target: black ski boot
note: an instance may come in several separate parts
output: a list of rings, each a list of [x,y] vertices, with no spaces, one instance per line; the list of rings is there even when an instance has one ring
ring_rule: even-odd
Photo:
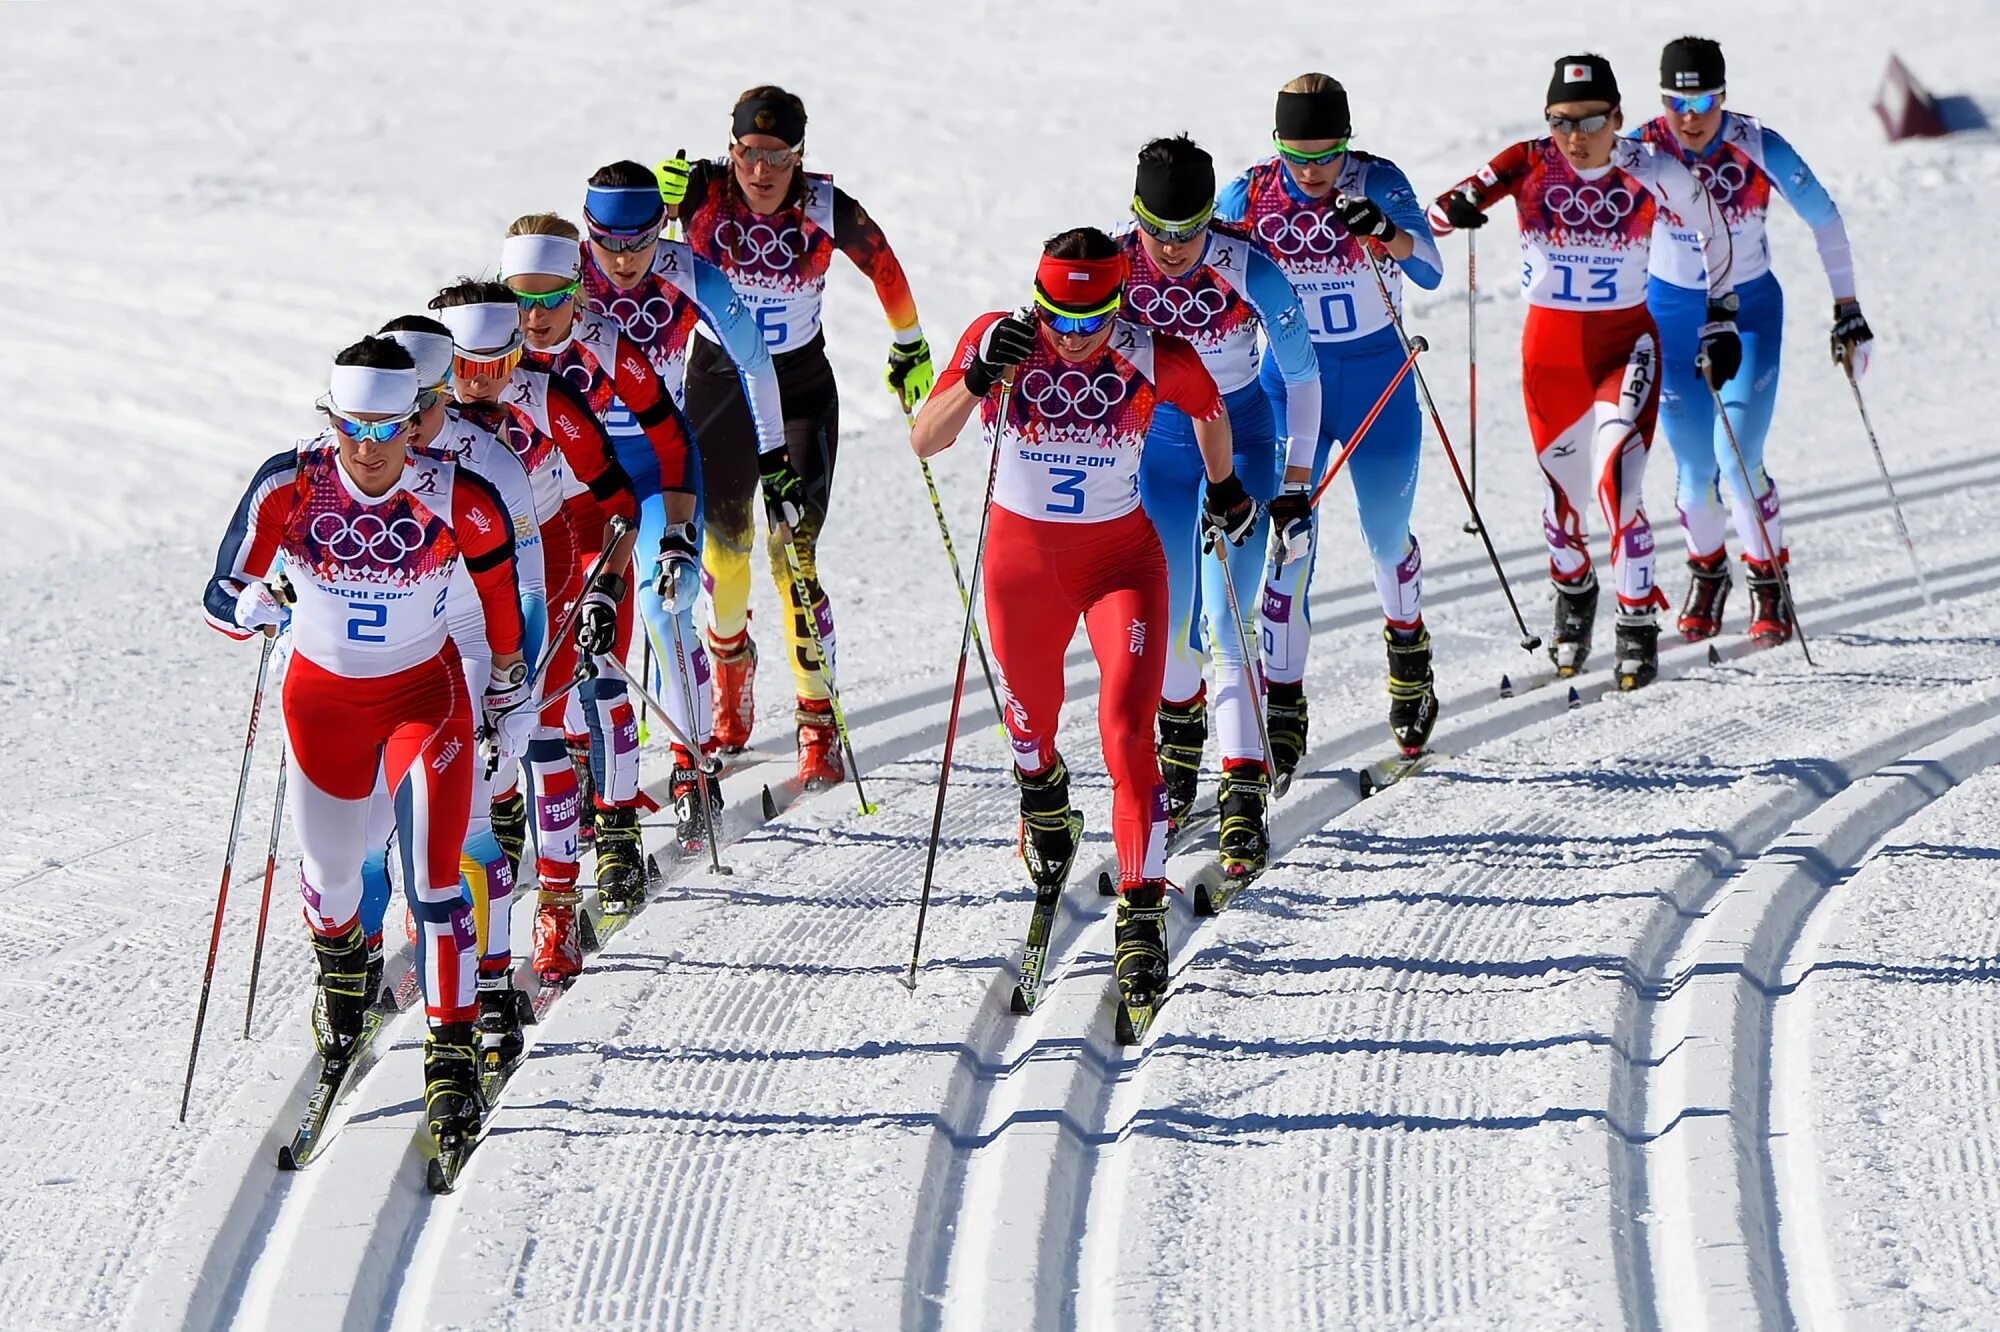
[[[1265,819],[1265,808],[1269,782],[1264,765],[1253,760],[1232,760],[1224,765],[1220,788],[1219,851],[1223,869],[1231,878],[1250,878],[1262,872],[1267,863],[1268,841]]]
[[[1568,678],[1580,672],[1589,653],[1598,599],[1598,584],[1593,571],[1586,571],[1578,582],[1552,580],[1557,596],[1553,634],[1549,651],[1559,677]]]
[[[590,759],[589,740],[571,740],[566,741],[577,783],[579,810],[587,812],[595,808],[595,788]],[[578,837],[580,846],[593,842],[596,831],[593,821],[587,818],[579,820]]]
[[[1203,750],[1207,734],[1205,698],[1199,696],[1183,704],[1161,703],[1158,710],[1159,738],[1157,753],[1163,781],[1167,790],[1169,836],[1190,818],[1194,806]]]
[[[644,903],[646,890],[644,869],[641,862],[639,812],[636,807],[599,808],[594,811],[596,869],[600,899],[606,911],[615,913],[633,909]]]
[[[345,933],[329,937],[314,932],[311,942],[318,962],[319,976],[311,1022],[315,1043],[323,1059],[334,1059],[346,1056],[360,1037],[368,1004],[364,991],[367,968],[367,944],[358,918]]]
[[[1305,750],[1308,731],[1308,708],[1302,682],[1287,684],[1272,682],[1266,686],[1266,719],[1276,778],[1285,781],[1293,773]]]
[[[1390,705],[1389,720],[1393,736],[1405,756],[1413,757],[1423,752],[1434,729],[1438,714],[1438,703],[1431,664],[1431,641],[1427,631],[1420,623],[1415,630],[1405,633],[1384,625],[1384,639],[1387,646]]]
[[[1695,557],[1688,560],[1690,583],[1677,626],[1684,642],[1693,643],[1717,636],[1722,630],[1724,608],[1731,584],[1727,552],[1725,547],[1708,557]]]
[[[466,1142],[478,1134],[485,1110],[479,1087],[477,1038],[472,1022],[444,1023],[431,1027],[425,1046],[425,1105],[431,1133],[442,1147]]]
[[[670,789],[676,822],[676,836],[683,850],[692,852],[704,849],[713,828],[719,826],[723,805],[721,789],[717,778],[704,776],[696,766],[693,756],[677,744],[672,751],[674,758]],[[702,792],[706,788],[707,808],[703,809]]]
[[[1747,583],[1752,602],[1752,615],[1749,633],[1753,641],[1765,645],[1783,644],[1793,636],[1793,621],[1786,606],[1779,563],[1746,559]]]
[[[520,866],[527,839],[527,807],[523,791],[518,788],[509,795],[494,800],[491,807],[491,825],[495,838],[508,862],[513,882],[517,884],[521,881]]]
[[[1653,682],[1658,674],[1658,639],[1660,630],[1654,610],[1650,608],[1636,612],[1621,609],[1616,618],[1616,676],[1618,688],[1623,691],[1635,690]]]
[[[1118,906],[1115,931],[1115,972],[1123,1001],[1128,1007],[1139,1008],[1155,1003],[1166,988],[1169,977],[1165,932],[1167,910],[1165,882],[1155,879],[1126,888]]]
[[[1067,768],[1059,755],[1053,765],[1042,774],[1027,777],[1016,767],[1014,775],[1020,790],[1021,813],[1019,843],[1020,855],[1037,890],[1059,890],[1065,884],[1077,851],[1084,819],[1070,806]]]
[[[478,997],[480,1009],[477,1030],[480,1070],[487,1074],[505,1073],[521,1059],[524,1049],[522,1002],[525,997],[514,986],[510,968],[489,972],[482,969],[478,977]]]

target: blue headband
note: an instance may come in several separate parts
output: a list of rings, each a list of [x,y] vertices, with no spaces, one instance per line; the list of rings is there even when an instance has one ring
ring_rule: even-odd
[[[588,218],[602,230],[617,232],[639,232],[660,223],[664,210],[661,196],[657,186],[607,187],[589,186],[587,190],[585,207]]]

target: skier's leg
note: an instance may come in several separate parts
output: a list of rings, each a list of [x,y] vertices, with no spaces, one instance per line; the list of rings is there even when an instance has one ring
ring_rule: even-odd
[[[1654,545],[1650,524],[1644,509],[1644,475],[1658,408],[1659,381],[1657,339],[1650,327],[1633,338],[1622,365],[1615,366],[1599,382],[1594,410],[1595,424],[1593,443],[1599,504],[1611,539],[1611,549],[1621,611],[1636,612],[1666,607],[1666,598],[1654,580]]]
[[[1261,513],[1248,539],[1229,550],[1229,587],[1225,588],[1222,564],[1213,552],[1199,555],[1201,621],[1209,655],[1215,661],[1216,689],[1212,707],[1219,757],[1226,772],[1232,760],[1266,763],[1254,713],[1262,683],[1243,659],[1242,642],[1260,642],[1258,617],[1263,571],[1262,555],[1268,546],[1269,522]],[[1259,386],[1252,385],[1227,397],[1236,472],[1249,495],[1261,505],[1275,496],[1278,477],[1277,441],[1270,403]],[[1244,617],[1241,636],[1230,618],[1231,590]]]
[[[1723,549],[1727,523],[1718,492],[1719,480],[1713,439],[1716,428],[1712,400],[1696,366],[1700,326],[1706,321],[1706,291],[1681,288],[1652,279],[1648,287],[1648,305],[1658,327],[1661,376],[1658,417],[1674,455],[1677,469],[1677,506],[1689,557],[1706,561]]]
[[[1056,732],[1065,690],[1063,660],[1077,621],[1077,611],[1066,601],[1058,573],[1059,557],[1043,543],[1050,524],[1039,524],[996,506],[991,514],[982,585],[990,648],[1003,692],[1006,724],[1017,772],[1032,777],[1047,771],[1057,762]]]
[[[1167,613],[1166,562],[1155,531],[1138,511],[1107,524],[1087,557],[1077,559],[1067,573],[1075,598],[1086,601],[1085,624],[1102,676],[1097,720],[1113,791],[1113,838],[1119,862],[1121,888],[1161,880],[1165,875],[1166,795],[1152,741],[1151,713],[1161,688],[1166,656],[1159,632]]]
[[[453,650],[412,672],[394,700],[400,718],[383,748],[383,767],[394,792],[405,891],[419,926],[419,948],[425,959],[424,974],[427,1012],[433,1024],[471,1021],[476,1015],[476,934],[470,906],[459,878],[477,756],[472,741],[471,707]]]
[[[1723,388],[1721,394],[1755,492],[1745,494],[1742,470],[1718,421],[1708,441],[1711,457],[1727,489],[1741,546],[1747,557],[1767,563],[1774,557],[1764,540],[1753,505],[1759,505],[1772,548],[1786,550],[1777,487],[1764,466],[1765,445],[1774,412],[1780,377],[1784,302],[1781,289],[1773,276],[1767,274],[1739,288],[1738,328],[1744,350],[1740,371]]]

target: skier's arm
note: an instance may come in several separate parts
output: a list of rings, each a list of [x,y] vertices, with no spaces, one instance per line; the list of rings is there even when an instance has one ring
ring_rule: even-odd
[[[1424,290],[1435,290],[1442,282],[1442,260],[1424,210],[1406,176],[1391,163],[1377,159],[1369,164],[1365,193],[1386,214],[1398,231],[1386,246],[1406,277]]]
[[[1836,302],[1856,300],[1852,253],[1843,220],[1833,200],[1790,143],[1769,128],[1763,130],[1764,168],[1768,178],[1813,232],[1820,257]]]
[[[912,347],[923,340],[917,309],[905,273],[882,230],[850,196],[835,187],[833,204],[834,244],[871,280],[898,346]]]
[[[1245,171],[1226,183],[1217,194],[1214,215],[1216,220],[1224,222],[1241,222],[1247,214],[1248,200],[1249,172]]]
[[[776,374],[761,331],[723,272],[703,259],[693,258],[693,300],[697,310],[737,367],[757,432],[760,454],[785,448],[782,406]]]
[[[1005,316],[997,311],[981,315],[964,333],[954,355],[916,415],[911,428],[911,446],[918,457],[927,459],[951,446],[981,400],[964,382],[966,372],[980,356],[981,344],[988,330]]]
[[[218,549],[214,572],[205,587],[203,597],[204,618],[211,627],[237,640],[250,638],[257,630],[243,627],[238,618],[238,600],[249,583],[267,578],[274,568],[286,515],[293,501],[297,467],[297,450],[287,450],[268,459],[258,470],[238,504]]]
[[[573,475],[586,487],[594,499],[610,513],[615,514],[636,525],[638,500],[630,477],[616,459],[615,452],[603,426],[580,393],[561,373],[548,375],[547,408],[550,431]]]
[[[1709,301],[1714,302],[1733,291],[1733,247],[1730,229],[1713,199],[1683,162],[1658,151],[1649,151],[1635,145],[1629,150],[1645,154],[1640,163],[1650,165],[1650,170],[1638,172],[1669,211],[1696,228],[1707,274]],[[1621,141],[1620,152],[1628,149]]]
[[[1512,197],[1525,177],[1531,159],[1532,143],[1522,142],[1509,147],[1472,175],[1457,183],[1430,205],[1425,215],[1434,236],[1443,236],[1455,229],[1483,225],[1485,213],[1502,197]]]
[[[658,462],[659,487],[669,523],[690,521],[694,511],[691,457],[693,445],[682,414],[666,386],[638,346],[622,333],[617,336],[614,355],[614,393],[631,409],[642,428]],[[642,502],[652,495],[635,495],[635,500]]]
[[[496,667],[506,668],[521,660],[523,636],[520,593],[517,581],[513,529],[506,505],[490,483],[467,469],[458,469],[453,487],[451,524],[454,537],[480,599],[485,621],[485,635]]]
[[[1286,481],[1310,479],[1321,422],[1321,384],[1319,363],[1306,318],[1295,289],[1281,268],[1262,249],[1248,248],[1244,294],[1260,318],[1272,355],[1281,371],[1285,386],[1284,432]]]
[[[1192,346],[1178,337],[1156,333],[1154,340],[1154,375],[1160,401],[1176,406],[1190,417],[1208,480],[1213,484],[1233,475],[1233,442],[1226,408],[1213,378]]]

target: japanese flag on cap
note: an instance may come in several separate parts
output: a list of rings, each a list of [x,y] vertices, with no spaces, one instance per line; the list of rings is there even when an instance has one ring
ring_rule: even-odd
[[[1547,94],[1546,105],[1585,102],[1603,102],[1615,106],[1621,102],[1615,77],[1607,60],[1600,56],[1586,53],[1565,56],[1556,61]]]

